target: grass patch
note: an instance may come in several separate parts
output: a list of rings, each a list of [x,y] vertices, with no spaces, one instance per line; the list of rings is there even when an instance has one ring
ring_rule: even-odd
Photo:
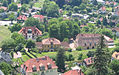
[[[5,39],[6,39],[10,38],[11,34],[10,29],[9,31],[8,27],[4,26],[0,26],[0,43]]]

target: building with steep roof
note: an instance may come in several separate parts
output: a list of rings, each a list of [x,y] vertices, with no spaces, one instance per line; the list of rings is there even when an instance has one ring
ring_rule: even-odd
[[[30,39],[35,40],[37,37],[42,35],[42,31],[40,31],[37,27],[33,26],[35,27],[23,27],[18,33],[22,34],[25,38],[26,39]]]
[[[84,73],[80,70],[70,70],[68,71],[61,75],[84,75]]]
[[[101,34],[78,34],[76,37],[75,43],[76,41],[75,45],[76,47],[80,46],[84,49],[95,49],[99,43],[100,42]],[[108,48],[110,48],[114,47],[114,43],[113,39],[109,38],[109,37],[104,35],[105,44],[106,44]]]
[[[119,60],[119,52],[114,52],[112,55],[112,60],[115,59]]]
[[[99,42],[99,40],[101,36],[100,34],[78,34],[76,37],[76,41],[75,39],[76,44],[75,42],[76,47],[80,46],[84,49],[92,49],[96,48],[96,47]]]
[[[94,62],[94,57],[91,57],[84,59],[82,65],[87,66],[89,66],[93,64]]]
[[[38,48],[43,51],[54,51],[56,48],[61,47],[66,48],[64,49],[69,49],[70,48],[68,43],[66,42],[59,42],[61,41],[55,38],[46,38],[48,39],[43,39],[42,42],[36,42],[36,44],[37,48]]]
[[[25,62],[25,63],[21,65],[21,70],[22,74],[27,75],[31,75],[35,74],[42,75],[58,75],[57,68],[58,68],[53,60],[51,59],[47,56],[44,56],[40,58],[30,59]]]
[[[33,18],[35,18],[39,20],[41,22],[43,22],[45,17],[42,15],[33,15]]]

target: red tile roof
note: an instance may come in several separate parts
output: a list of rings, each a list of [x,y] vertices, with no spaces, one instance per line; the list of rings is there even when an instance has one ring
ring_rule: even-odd
[[[58,39],[54,38],[49,38],[42,40],[42,44],[51,44],[51,42],[54,44],[61,44],[61,43]]]
[[[49,56],[45,56],[43,57],[34,59],[30,59],[25,62],[25,63],[21,65],[21,68],[25,70],[27,72],[33,72],[33,69],[35,66],[36,70],[36,71],[40,71],[40,67],[43,66],[45,67],[45,70],[48,70],[48,65],[50,64],[52,69],[57,69],[58,68],[53,60],[48,57]]]
[[[28,30],[31,29],[32,30],[32,34],[41,35],[42,35],[42,31],[41,31],[37,28],[35,26],[33,27],[24,27],[17,33],[21,33],[26,36],[27,36]]]
[[[34,18],[37,18],[44,19],[44,16],[42,15],[33,15]]]
[[[88,66],[94,63],[94,59],[93,61],[94,58],[93,57],[89,57],[89,58],[84,59],[84,61],[86,64]]]
[[[1,9],[8,10],[6,9],[8,8],[3,6],[1,7],[0,8]]]
[[[18,20],[27,20],[27,16],[23,15],[19,15],[21,16],[17,17]]]
[[[61,75],[83,75],[85,74],[80,71],[82,70],[71,70],[67,72]]]
[[[100,37],[102,35],[98,34],[78,34],[77,37]]]

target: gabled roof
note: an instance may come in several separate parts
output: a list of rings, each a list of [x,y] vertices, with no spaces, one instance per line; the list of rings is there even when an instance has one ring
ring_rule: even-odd
[[[119,52],[115,52],[112,54],[112,58],[116,58],[115,59],[119,60]]]
[[[33,15],[34,18],[37,18],[44,19],[44,16],[42,15]]]
[[[61,44],[61,43],[58,39],[54,38],[46,38],[48,39],[43,39],[42,42],[42,44],[52,44],[50,43],[57,44]]]
[[[112,39],[107,36],[104,35],[105,40],[108,41],[114,41]]]
[[[19,15],[21,16],[17,17],[18,20],[27,20],[27,16],[23,15]]]
[[[6,9],[8,8],[3,6],[1,7],[0,8],[1,9],[8,10]]]
[[[94,63],[94,57],[90,57],[85,59],[84,60],[84,61],[86,64],[88,66]]]
[[[85,74],[80,71],[82,70],[72,70],[68,71],[61,75],[83,75]]]
[[[57,69],[58,68],[53,60],[51,59],[47,56],[44,56],[40,58],[31,59],[27,60],[24,64],[21,65],[22,69],[23,69],[27,72],[33,72],[33,68],[37,69],[36,70],[36,71],[40,71],[40,67],[42,66],[46,67],[43,69],[48,70],[48,65],[50,64],[52,69]]]
[[[42,31],[41,31],[37,28],[35,26],[33,27],[24,27],[17,33],[21,33],[25,35],[26,34],[27,34],[29,29],[32,30],[32,34],[35,34],[42,35]]]

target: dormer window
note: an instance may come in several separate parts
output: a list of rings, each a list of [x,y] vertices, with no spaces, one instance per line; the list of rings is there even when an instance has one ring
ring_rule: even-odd
[[[40,65],[40,67],[39,65],[40,71],[44,71],[45,70],[45,66],[44,65]]]
[[[33,72],[36,72],[37,70],[37,68],[35,66],[32,68]]]
[[[48,69],[52,69],[52,66],[49,62],[47,65]]]
[[[27,33],[32,33],[32,30],[30,29],[28,29]]]

